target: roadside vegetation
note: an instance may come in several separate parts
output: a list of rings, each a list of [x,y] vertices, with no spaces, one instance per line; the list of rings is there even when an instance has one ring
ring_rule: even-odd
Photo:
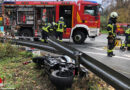
[[[31,63],[27,65],[23,65],[23,62],[31,60],[33,56],[30,52],[26,52],[26,51],[17,46],[13,46],[7,43],[5,44],[1,44],[0,42],[0,78],[2,78],[4,86],[1,88],[8,88],[6,89],[12,88],[13,90],[13,88],[17,90],[56,90],[55,86],[52,85],[46,73],[42,70],[38,69],[38,67],[33,63]],[[114,90],[111,86],[107,84],[102,80],[90,72],[88,76],[89,77],[79,78],[75,77],[74,80],[74,82],[71,89],[66,89],[69,90]]]
[[[107,27],[106,29],[107,25],[107,16],[106,15],[102,15],[101,18],[101,24],[100,33],[103,34],[108,34]]]
[[[100,33],[103,34],[108,34],[108,31],[106,30],[100,30]]]
[[[118,20],[117,18],[117,23],[130,23],[130,16],[129,18],[130,10],[129,12],[130,8],[130,4],[129,6],[130,0],[102,0],[102,4],[104,2],[110,1],[114,3],[111,3],[108,7],[104,9],[103,13],[101,15],[101,33],[103,34],[107,34],[108,33],[106,29],[109,17],[111,12],[113,12],[113,11],[118,13],[119,15]],[[125,31],[125,28],[124,29]]]

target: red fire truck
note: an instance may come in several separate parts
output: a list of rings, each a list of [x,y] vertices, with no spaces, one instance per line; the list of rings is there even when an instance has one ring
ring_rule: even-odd
[[[74,42],[79,44],[84,42],[87,37],[92,38],[94,38],[99,35],[100,23],[100,18],[99,9],[100,5],[97,2],[93,1],[84,0],[80,0],[76,2],[71,0],[72,1],[51,1],[45,0],[47,1],[37,0],[19,0],[21,1],[15,0],[5,0],[3,6],[4,8],[3,12],[4,11],[5,16],[8,16],[10,20],[10,26],[16,25],[19,26],[19,31],[18,29],[19,35],[26,36],[32,36],[35,38],[39,36],[40,34],[40,28],[42,27],[42,23],[45,23],[50,22],[48,23],[56,22],[58,21],[60,17],[64,17],[65,22],[67,26],[66,31],[67,32],[63,34],[63,38],[67,39],[71,39],[72,38]]]

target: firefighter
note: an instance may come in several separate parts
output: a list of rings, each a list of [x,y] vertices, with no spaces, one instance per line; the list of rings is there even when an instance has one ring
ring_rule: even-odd
[[[121,47],[119,48],[123,51],[127,50],[126,49],[125,46],[126,48],[129,41],[130,31],[130,25],[126,26],[129,28],[125,31],[125,40]]]
[[[50,31],[50,35],[55,37],[54,38],[56,37],[56,23],[54,22],[51,23]]]
[[[49,38],[50,27],[51,27],[50,23],[45,23],[43,27],[42,28],[42,37],[41,41],[45,43],[49,43],[47,41],[48,36]]]
[[[56,33],[56,39],[60,38],[59,39],[59,41],[62,41],[63,36],[63,32],[66,32],[65,28],[66,30],[66,26],[64,22],[64,18],[62,17],[60,17],[60,19],[56,25],[57,26]]]
[[[125,31],[125,37],[126,35],[125,41],[125,45],[126,47],[129,43],[130,41],[130,25],[126,26],[129,28]],[[129,45],[129,47],[130,47],[130,46]]]
[[[113,50],[115,46],[115,41],[116,35],[115,30],[116,32],[116,24],[118,15],[117,12],[112,12],[110,15],[109,21],[107,27],[107,29],[109,33],[107,38],[108,40],[108,44],[107,55],[110,57],[115,56],[115,54],[113,54]]]

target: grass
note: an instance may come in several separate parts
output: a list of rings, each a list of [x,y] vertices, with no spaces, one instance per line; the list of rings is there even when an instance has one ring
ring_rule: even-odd
[[[9,58],[13,57],[17,57],[19,54],[18,48],[14,46],[12,46],[12,45],[8,43],[2,44],[0,42],[0,59],[6,57],[11,57]]]
[[[108,34],[108,31],[106,30],[100,30],[101,32],[101,34]]]
[[[1,88],[14,88],[16,90],[56,90],[55,86],[53,86],[44,70],[37,69],[36,65],[33,63],[26,65],[21,64],[26,61],[30,61],[33,55],[25,51],[22,51],[15,47],[16,49],[16,51],[19,51],[18,55],[16,54],[18,56],[16,57],[17,56],[3,57],[8,55],[5,54],[1,59],[0,60],[0,77],[1,77],[3,81],[4,87]],[[75,77],[74,80],[72,87],[72,88],[66,90],[114,90],[111,86],[107,84],[102,80],[90,72],[88,76],[89,77],[79,78]],[[11,45],[10,48],[13,48]],[[9,54],[12,52],[8,51],[11,52],[7,54]],[[14,49],[9,49],[12,50]],[[2,51],[1,52],[2,54]]]
[[[35,68],[35,64],[33,63],[26,65],[21,64],[23,63],[23,62],[31,60],[31,58],[24,58],[24,59],[21,57],[16,58],[8,59],[8,58],[0,62],[0,76],[3,80],[4,84],[4,88],[15,88],[17,90],[40,90],[42,88],[45,88],[45,86],[43,87],[43,84],[46,84],[46,80],[44,81],[42,77],[42,72],[43,74],[42,70],[39,70]],[[46,89],[48,88],[46,85]]]
[[[21,64],[23,63],[23,62],[31,60],[31,58],[20,59],[23,57],[17,57],[19,58],[14,58],[10,59],[6,58],[6,59],[0,62],[0,78],[1,76],[4,82],[4,88],[15,88],[17,90],[56,90],[55,86],[52,85],[48,77],[43,70],[41,70],[37,69],[35,64],[33,63],[26,65]],[[91,72],[87,78],[86,77],[81,79],[79,78],[75,78],[71,89],[66,89],[69,90],[114,90],[114,89],[99,78],[94,75]]]

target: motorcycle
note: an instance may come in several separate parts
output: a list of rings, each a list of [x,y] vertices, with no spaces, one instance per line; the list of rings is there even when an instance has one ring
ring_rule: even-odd
[[[69,57],[65,55],[61,56],[54,56],[46,55],[48,56],[37,57],[33,58],[32,61],[45,70],[45,71],[48,75],[50,79],[50,80],[55,86],[61,90],[61,89],[66,88],[70,88],[72,85],[74,77],[78,75],[81,77],[83,77],[87,75],[88,75],[88,70],[84,67],[81,65],[80,64],[78,68],[77,66],[79,65],[76,65],[75,60],[74,60]]]

